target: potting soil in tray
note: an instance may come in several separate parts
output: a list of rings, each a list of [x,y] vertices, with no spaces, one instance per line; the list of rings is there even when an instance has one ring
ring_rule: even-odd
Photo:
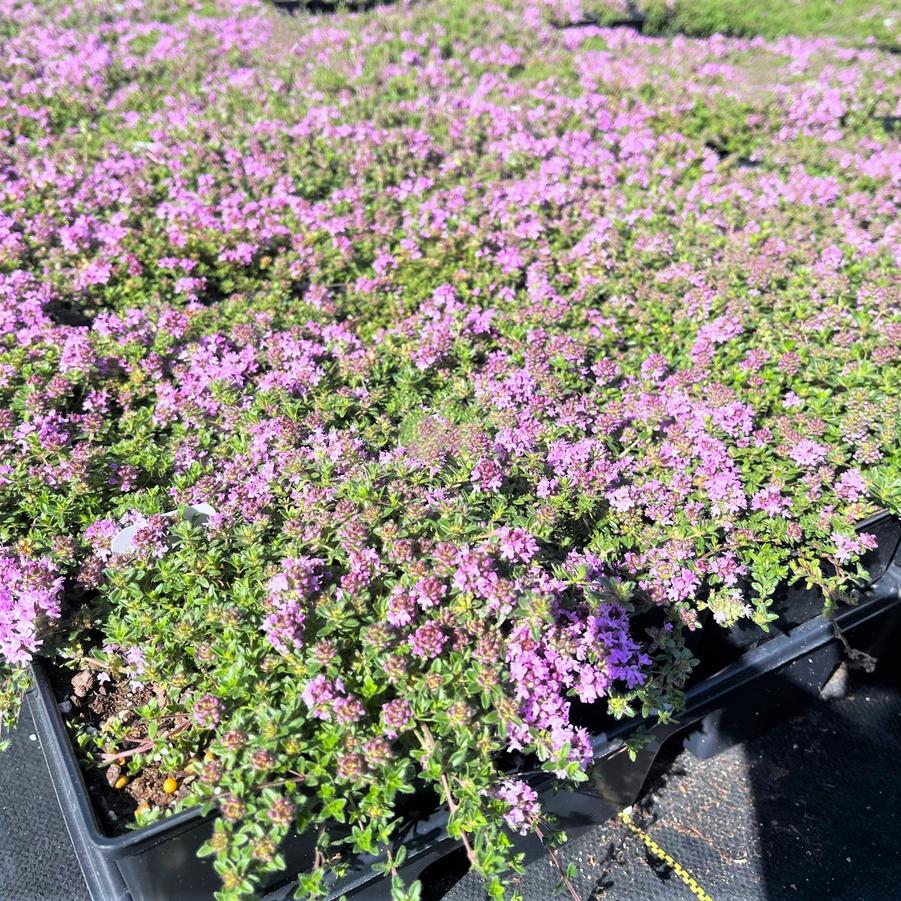
[[[101,767],[82,764],[82,772],[104,832],[109,835],[124,834],[133,824],[136,810],[141,805],[169,808],[187,796],[190,784],[197,776],[192,772],[163,772],[150,758],[135,776],[127,775],[127,761],[124,757]],[[131,750],[146,738],[146,731],[134,709],[152,700],[153,692],[149,686],[132,686],[129,682],[103,679],[100,673],[86,669],[76,672],[48,663],[47,670],[62,715],[70,734],[101,729],[104,723],[115,716],[125,727],[134,724],[130,734],[135,740]],[[164,790],[166,779],[174,778],[178,786],[172,793]]]

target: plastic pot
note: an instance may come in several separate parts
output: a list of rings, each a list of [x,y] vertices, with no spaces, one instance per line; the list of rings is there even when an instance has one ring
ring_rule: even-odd
[[[589,780],[578,787],[561,785],[553,776],[540,772],[529,775],[547,813],[555,815],[571,837],[604,822],[637,800],[652,764],[664,743],[679,731],[694,729],[685,743],[695,753],[706,758],[745,738],[777,719],[794,712],[815,698],[844,655],[835,627],[858,649],[875,652],[901,614],[901,526],[884,515],[860,524],[880,537],[880,549],[869,563],[873,580],[857,606],[843,608],[830,622],[820,614],[794,625],[792,621],[806,609],[807,599],[785,598],[779,626],[752,646],[727,643],[735,659],[695,683],[686,693],[686,708],[677,721],[661,725],[636,719],[617,722],[593,737],[594,762],[589,769]],[[213,815],[204,816],[198,809],[187,810],[129,834],[111,837],[104,834],[95,813],[47,673],[39,660],[34,663],[34,684],[27,697],[61,809],[93,901],[197,901],[211,897],[220,883],[209,859],[198,859],[195,853],[212,832]],[[402,874],[408,881],[426,875],[460,844],[446,834],[447,810],[439,809],[411,820],[398,834],[397,842],[408,846]],[[370,869],[376,857],[354,857],[349,874],[332,886],[331,899],[344,895],[357,901],[388,899],[387,883]],[[296,834],[289,837],[283,849],[288,874],[306,871],[313,863],[314,838]],[[649,740],[633,762],[625,752],[625,738],[639,726],[646,726]],[[289,875],[266,887],[266,901],[292,897],[294,888]],[[520,843],[529,860],[544,854],[541,844],[531,836]]]
[[[303,6],[302,0],[272,0],[274,6],[282,12],[292,15],[296,14]]]

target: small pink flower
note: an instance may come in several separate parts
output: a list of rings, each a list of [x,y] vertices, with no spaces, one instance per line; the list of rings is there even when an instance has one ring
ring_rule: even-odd
[[[800,466],[815,466],[822,462],[826,459],[828,452],[826,447],[810,439],[802,439],[789,450],[789,457]]]

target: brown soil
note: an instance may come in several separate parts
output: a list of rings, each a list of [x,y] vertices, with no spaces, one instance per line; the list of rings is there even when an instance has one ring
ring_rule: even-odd
[[[99,759],[100,753],[89,759],[72,741],[102,830],[109,835],[121,835],[134,825],[135,812],[139,805],[163,808],[171,807],[187,795],[189,786],[195,776],[184,771],[164,772],[154,763],[148,763],[132,776],[129,766],[131,759],[128,755],[108,761]],[[152,700],[153,692],[148,686],[133,689],[128,682],[99,681],[96,673],[86,669],[73,675],[71,670],[51,667],[51,679],[63,718],[71,734],[98,731],[107,720],[114,716],[129,728],[128,737],[133,740],[121,747],[104,748],[106,754],[133,751],[147,735],[133,709]],[[178,789],[171,794],[163,790],[164,781],[170,777],[177,779]],[[122,775],[129,779],[123,787],[115,788]]]

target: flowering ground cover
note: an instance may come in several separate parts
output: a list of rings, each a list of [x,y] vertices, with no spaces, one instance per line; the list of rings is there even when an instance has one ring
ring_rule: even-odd
[[[221,811],[211,843],[225,898],[243,897],[281,864],[277,846],[291,828],[319,830],[322,860],[299,888],[313,898],[342,864],[337,847],[373,852],[391,835],[402,798],[422,779],[451,807],[451,825],[497,898],[514,859],[511,832],[551,831],[515,765],[526,758],[577,781],[590,754],[587,732],[572,719],[572,701],[601,702],[613,717],[676,711],[693,663],[685,638],[703,623],[770,622],[779,583],[800,579],[822,588],[828,607],[851,599],[871,538],[853,526],[873,510],[901,506],[898,55],[829,38],[654,38],[621,28],[556,28],[547,2],[430,2],[290,20],[255,2],[127,2],[118,6],[0,1],[0,708],[11,722],[35,652],[71,669],[76,693],[134,698],[89,729],[73,714],[81,752],[130,798],[139,825],[196,802]],[[204,502],[216,511],[206,522],[165,514]],[[137,524],[130,553],[111,554],[115,534]]]

